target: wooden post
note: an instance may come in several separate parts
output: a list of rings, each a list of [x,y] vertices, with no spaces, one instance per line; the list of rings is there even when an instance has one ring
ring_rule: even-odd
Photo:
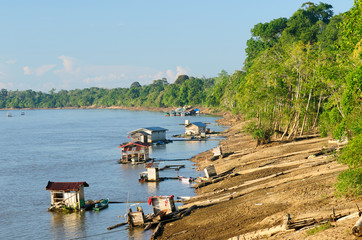
[[[283,225],[285,229],[289,229],[289,226],[291,219],[289,212],[284,218]]]
[[[356,223],[352,229],[352,232],[354,236],[358,237],[362,236],[362,217],[360,217],[358,221]]]

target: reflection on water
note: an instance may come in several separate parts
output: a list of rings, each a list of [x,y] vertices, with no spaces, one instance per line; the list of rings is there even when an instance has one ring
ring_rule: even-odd
[[[153,194],[157,193],[159,183],[157,182],[147,182],[142,184],[147,184],[147,191],[150,196],[155,195]]]
[[[51,216],[51,221],[50,219],[53,236],[53,239],[67,239],[81,237],[79,234],[86,235],[85,220],[85,212],[63,213],[54,212],[50,212]]]

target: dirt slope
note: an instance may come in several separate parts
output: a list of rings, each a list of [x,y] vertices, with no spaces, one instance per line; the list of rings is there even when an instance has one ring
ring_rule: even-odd
[[[316,135],[312,135],[307,139],[281,143],[276,141],[264,146],[256,147],[252,138],[241,131],[244,123],[237,119],[227,116],[220,123],[233,126],[225,132],[227,139],[219,143],[224,153],[229,153],[229,156],[212,161],[212,151],[208,151],[197,156],[192,159],[200,169],[213,163],[218,174],[233,169],[231,174],[221,181],[197,189],[197,196],[186,202],[184,208],[196,205],[200,207],[192,212],[189,216],[172,223],[166,224],[161,239],[228,239],[258,230],[279,226],[283,223],[284,216],[289,213],[293,219],[297,219],[309,217],[327,217],[331,215],[333,207],[337,214],[349,214],[357,211],[355,202],[335,197],[333,186],[339,173],[347,168],[346,166],[338,164],[331,155],[325,154],[314,156],[324,149],[336,146],[336,143],[329,143],[330,138],[321,138]],[[319,234],[318,239],[353,239],[352,235],[346,231],[354,225],[353,220],[341,229],[336,227]],[[274,239],[317,239],[312,237],[307,238],[304,232],[294,234],[282,232],[270,237]],[[339,238],[333,230],[337,229],[341,232]],[[328,238],[328,232],[332,232],[332,238]],[[337,226],[343,226],[340,222]]]

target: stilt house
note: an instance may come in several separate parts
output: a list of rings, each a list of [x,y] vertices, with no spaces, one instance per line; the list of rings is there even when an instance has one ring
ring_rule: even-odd
[[[118,147],[122,149],[121,160],[120,158],[121,163],[126,163],[130,162],[134,163],[143,162],[149,160],[149,144],[140,142],[131,142],[120,146]]]
[[[50,191],[51,193],[51,205],[65,205],[65,206],[79,209],[84,206],[85,202],[84,197],[84,187],[89,187],[89,186],[85,181],[81,182],[54,182],[48,181],[48,183],[45,189]]]

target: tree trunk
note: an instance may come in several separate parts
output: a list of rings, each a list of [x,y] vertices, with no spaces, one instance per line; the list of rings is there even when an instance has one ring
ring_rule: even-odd
[[[352,232],[354,236],[358,237],[362,236],[362,217],[360,217],[358,221],[356,223],[352,229]]]
[[[291,131],[290,134],[287,139],[289,140],[294,134],[295,136],[298,130],[299,120],[300,111],[299,111],[296,116],[295,119],[295,121]]]
[[[293,117],[291,117],[286,129],[285,130],[283,134],[280,139],[281,142],[285,136],[288,132],[290,126],[293,120]],[[293,113],[290,115],[293,116]]]
[[[300,135],[301,137],[303,134],[303,130],[304,132],[305,123],[307,118],[308,108],[309,110],[310,101],[312,93],[312,89],[311,88],[309,95],[307,104],[305,113],[303,121],[301,130]]]
[[[317,113],[313,123],[312,129],[314,129],[316,125],[319,115],[320,109],[322,98],[322,93],[319,98],[318,106],[317,111]]]

